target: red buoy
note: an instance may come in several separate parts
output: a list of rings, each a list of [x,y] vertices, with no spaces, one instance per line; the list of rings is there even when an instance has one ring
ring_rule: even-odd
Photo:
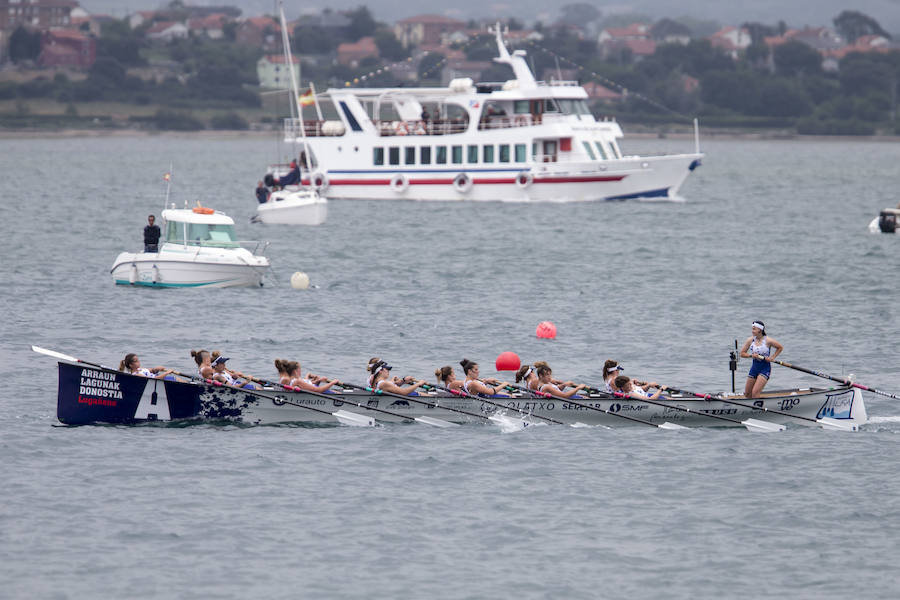
[[[538,324],[536,331],[536,335],[538,338],[551,339],[555,338],[557,331],[556,327],[553,323],[548,321],[545,321]]]
[[[521,364],[519,356],[513,352],[509,351],[505,351],[498,355],[495,365],[497,371],[517,371]]]

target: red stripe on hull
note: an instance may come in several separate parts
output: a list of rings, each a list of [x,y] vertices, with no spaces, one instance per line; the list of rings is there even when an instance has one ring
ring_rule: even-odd
[[[614,175],[612,176],[582,177],[536,178],[532,181],[535,184],[584,183],[621,181],[626,175]],[[330,185],[360,186],[365,185],[390,185],[391,179],[336,179],[328,181]],[[453,185],[453,179],[408,179],[408,185]],[[500,178],[483,178],[471,180],[473,184],[511,184],[516,183],[516,179]],[[309,185],[309,180],[304,180],[301,185]]]

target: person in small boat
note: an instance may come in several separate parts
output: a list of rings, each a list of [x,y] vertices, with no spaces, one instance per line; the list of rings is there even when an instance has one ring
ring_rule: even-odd
[[[279,375],[278,383],[283,386],[289,386],[291,381],[290,369],[289,369],[291,361],[280,359],[275,359],[274,364]]]
[[[620,373],[620,372],[625,370],[617,361],[610,359],[605,361],[603,368],[603,375],[606,391],[610,393],[618,390],[613,388],[615,380]]]
[[[213,380],[231,386],[248,388],[252,389],[256,387],[249,381],[249,377],[240,372],[228,370],[225,365],[229,358],[221,356],[218,352],[214,352],[211,364],[214,371]]]
[[[539,385],[539,381],[537,375],[537,370],[533,365],[523,364],[516,373],[515,379],[516,383],[521,383],[527,390],[535,391]]]
[[[479,364],[464,358],[460,363],[466,378],[463,382],[462,389],[468,394],[472,395],[499,396],[506,397],[509,395],[502,393],[508,384],[507,382],[498,382],[494,380],[487,379],[483,380],[479,380]],[[493,381],[494,385],[488,385]]]
[[[161,366],[150,368],[150,369],[142,367],[139,357],[133,353],[128,353],[120,363],[119,370],[133,375],[137,375],[150,378],[163,378],[173,373],[173,370]]]
[[[554,378],[550,381],[560,389],[564,389],[567,387],[572,387],[576,385],[573,381],[565,381]],[[545,361],[535,361],[533,365],[535,372],[542,367],[549,367],[549,364]]]
[[[382,361],[379,357],[373,357],[368,361],[366,369],[369,374],[367,378],[367,386],[374,389],[373,381],[373,377],[372,373],[374,369],[375,364]],[[402,378],[396,376],[392,378],[393,383],[400,385],[405,385],[410,384],[416,381],[416,379],[410,376],[406,376]]]
[[[155,224],[155,216],[151,214],[148,217],[148,224],[144,229],[143,233],[144,241],[144,252],[158,252],[159,240],[161,236],[161,231],[158,225]]]
[[[290,172],[283,176],[275,179],[277,185],[284,187],[288,185],[298,185],[301,180],[301,171],[297,161],[293,159],[290,165]]]
[[[321,378],[316,382],[307,377],[307,378],[302,377],[301,364],[296,361],[289,361],[287,365],[290,380],[289,385],[295,388],[299,388],[305,390],[320,393],[324,393],[334,385],[338,383],[338,379],[333,379],[321,384]]]
[[[613,385],[617,388],[620,393],[625,394],[631,398],[640,400],[643,399],[655,400],[659,398],[662,393],[667,389],[667,386],[659,386],[654,382],[644,384],[645,387],[638,386],[630,377],[620,375],[616,377]],[[656,391],[651,394],[648,389],[656,387]]]
[[[463,386],[463,382],[457,379],[456,379],[453,367],[448,365],[440,368],[435,371],[435,376],[437,379],[439,384],[451,390],[460,390]]]
[[[212,367],[212,358],[209,351],[205,350],[192,350],[191,355],[197,365],[198,373],[201,379],[208,380],[212,379],[215,373]]]
[[[271,194],[268,188],[264,185],[263,181],[259,181],[257,187],[255,191],[257,199],[260,205],[268,202]]]
[[[558,397],[563,398],[570,398],[574,397],[578,398],[577,393],[586,387],[584,384],[579,384],[563,392],[552,380],[552,370],[548,364],[544,363],[537,367],[537,375],[539,382],[538,391]]]
[[[783,350],[783,345],[766,335],[765,326],[762,321],[757,320],[751,324],[751,335],[745,342],[740,351],[740,357],[745,358],[752,358],[753,360],[745,386],[744,395],[748,398],[758,398],[761,394],[770,377],[771,369],[771,363]]]
[[[405,386],[400,385],[390,378],[390,373],[392,366],[380,359],[373,363],[370,363],[369,368],[371,375],[371,381],[370,386],[373,390],[402,395],[410,395],[418,388],[427,383],[422,380],[417,380]]]

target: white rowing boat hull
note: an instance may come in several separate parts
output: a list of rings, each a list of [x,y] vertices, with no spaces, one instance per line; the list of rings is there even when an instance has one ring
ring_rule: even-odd
[[[868,418],[860,389],[844,387],[776,392],[754,401],[759,408],[737,406],[720,401],[676,397],[664,401],[672,406],[663,407],[638,400],[595,397],[573,401],[562,399],[504,398],[496,397],[489,400],[507,406],[501,409],[486,401],[454,396],[415,396],[408,399],[356,391],[319,395],[270,389],[246,391],[200,383],[148,379],[116,371],[60,362],[57,415],[60,421],[67,424],[108,423],[133,423],[150,420],[164,421],[190,419],[235,421],[250,424],[310,423],[336,424],[340,421],[332,413],[342,410],[358,413],[385,422],[407,422],[419,417],[430,417],[457,423],[486,422],[479,417],[454,412],[458,410],[488,417],[503,412],[511,416],[520,416],[516,409],[534,415],[529,419],[535,423],[545,422],[540,417],[547,417],[570,424],[617,426],[635,424],[621,415],[660,424],[667,422],[688,426],[726,426],[739,424],[710,418],[707,414],[743,421],[749,418],[784,424],[814,424],[809,422],[760,410],[764,408],[810,419],[829,418],[862,426]],[[439,404],[431,408],[415,400]],[[675,407],[687,408],[700,414],[687,413]],[[374,411],[367,407],[389,411],[395,415]]]

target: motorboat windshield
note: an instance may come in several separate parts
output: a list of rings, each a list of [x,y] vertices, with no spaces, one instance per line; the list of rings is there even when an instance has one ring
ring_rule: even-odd
[[[175,221],[169,221],[167,225],[166,242],[171,243],[192,246],[227,248],[236,248],[240,247],[232,224],[190,223]]]

